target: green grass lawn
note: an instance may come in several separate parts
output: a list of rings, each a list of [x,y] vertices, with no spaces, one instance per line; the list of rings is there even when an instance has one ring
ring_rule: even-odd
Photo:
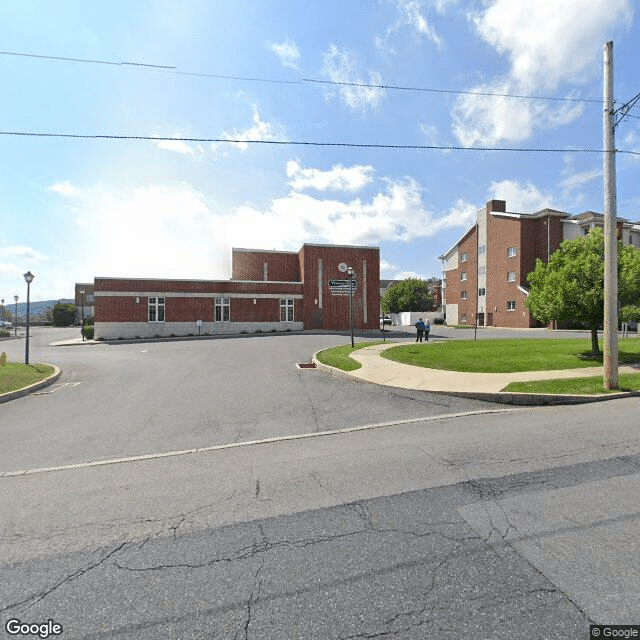
[[[392,347],[381,353],[382,357],[401,363],[444,370],[468,372],[500,373],[553,370],[593,367],[602,365],[602,357],[590,358],[591,343],[590,339],[558,339],[460,340],[438,343],[421,343]],[[640,339],[636,338],[619,339],[619,364],[640,361]]]
[[[40,381],[48,377],[54,373],[54,369],[52,366],[43,364],[32,364],[28,365],[17,363],[7,363],[6,366],[0,366],[0,394],[18,390]]]
[[[353,349],[350,344],[327,349],[322,351],[317,354],[317,358],[321,363],[346,371],[351,371],[361,368],[361,364],[348,356],[354,351],[366,347],[384,343],[385,341],[369,341],[356,343]]]
[[[603,376],[580,378],[573,378],[509,383],[502,391],[508,392],[552,394],[589,395],[593,394],[612,393],[623,391],[640,391],[640,374],[630,373],[632,374],[619,374],[618,379],[618,389],[612,390],[606,390],[603,386]]]

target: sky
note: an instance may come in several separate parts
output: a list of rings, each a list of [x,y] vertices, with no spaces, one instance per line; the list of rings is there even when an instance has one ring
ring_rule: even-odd
[[[115,0],[108,2],[26,0],[0,3],[0,76],[3,80],[0,117],[0,298],[26,297],[25,271],[33,272],[32,300],[72,298],[75,282],[90,282],[96,277],[226,279],[231,276],[231,247],[298,251],[304,242],[380,246],[382,279],[441,277],[441,255],[467,231],[488,199],[506,200],[508,212],[532,213],[547,206],[573,213],[603,210],[602,143],[603,44],[614,41],[614,94],[619,107],[639,94],[640,29],[634,0],[331,0],[213,1]],[[618,216],[640,221],[639,154],[619,153],[616,160]],[[635,106],[615,129],[618,150],[640,153],[640,107]],[[117,139],[35,135],[124,136]]]

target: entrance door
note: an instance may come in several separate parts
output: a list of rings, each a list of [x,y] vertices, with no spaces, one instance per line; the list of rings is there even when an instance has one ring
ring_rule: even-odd
[[[484,326],[485,315],[483,312],[478,314],[478,326]]]
[[[487,325],[485,326],[493,326],[493,312],[488,312],[487,315]]]

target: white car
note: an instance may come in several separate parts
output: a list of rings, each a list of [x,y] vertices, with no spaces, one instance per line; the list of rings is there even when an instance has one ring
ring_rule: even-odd
[[[0,328],[10,328],[13,326],[11,322],[4,320],[0,320]]]

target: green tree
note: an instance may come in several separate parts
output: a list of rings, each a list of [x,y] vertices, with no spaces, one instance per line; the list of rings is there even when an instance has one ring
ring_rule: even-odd
[[[426,281],[414,278],[410,278],[389,287],[381,299],[381,308],[384,313],[399,313],[405,311],[410,311],[417,312],[434,310],[433,296],[428,292],[428,286]]]
[[[50,308],[47,314],[54,326],[68,326],[73,324],[75,320],[76,306],[71,303],[57,303]]]
[[[604,235],[602,229],[596,228],[585,236],[562,242],[558,250],[553,253],[548,264],[538,258],[534,271],[527,275],[531,286],[525,305],[538,320],[545,322],[556,320],[582,321],[591,333],[592,351],[594,355],[600,354],[597,332],[604,319]],[[622,307],[631,309],[640,302],[640,251],[634,247],[618,242],[618,295]]]

